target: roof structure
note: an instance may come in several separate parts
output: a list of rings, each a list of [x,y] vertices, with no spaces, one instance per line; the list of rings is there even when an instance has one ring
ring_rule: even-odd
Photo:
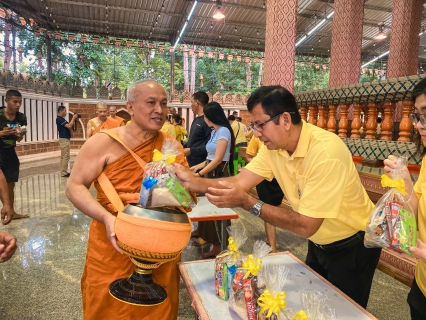
[[[53,31],[70,32],[80,34],[115,37],[125,39],[138,39],[148,41],[169,42],[173,45],[178,38],[187,20],[189,20],[180,40],[181,44],[239,49],[264,52],[267,0],[222,0],[222,10],[226,16],[224,20],[218,21],[212,17],[217,7],[217,0],[51,0],[0,0],[0,5],[10,9],[27,19],[32,18],[38,26]],[[388,0],[365,0],[362,52],[364,62],[389,50],[389,40],[392,35],[392,1]],[[334,10],[334,0],[298,0],[297,41],[315,27]],[[330,55],[332,24],[332,16],[296,48],[298,54],[312,54],[326,56]],[[426,35],[421,36],[419,52],[420,60],[426,61]],[[378,42],[374,37],[379,32],[378,23],[383,23],[384,31],[389,37]],[[422,28],[426,27],[426,15],[423,13]]]

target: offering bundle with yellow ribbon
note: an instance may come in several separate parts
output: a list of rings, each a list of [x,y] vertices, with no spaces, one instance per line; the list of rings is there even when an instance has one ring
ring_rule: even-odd
[[[173,167],[171,164],[175,162],[176,158],[180,153],[179,148],[179,142],[173,139],[166,139],[163,143],[161,151],[155,149],[153,152],[152,162],[147,163],[145,167],[138,204],[146,208],[167,206],[178,207],[187,207],[195,205],[190,194],[182,185],[174,173]]]
[[[259,289],[258,282],[258,274],[262,268],[262,260],[266,254],[267,254],[273,249],[263,241],[258,241],[254,242],[253,250],[253,254],[251,254],[243,261],[241,266],[235,274],[232,283],[232,289],[229,301],[230,308],[236,312],[242,319],[257,319],[257,300],[262,293]]]
[[[228,243],[228,249],[223,251],[216,257],[215,264],[215,288],[216,296],[226,301],[229,299],[229,296],[232,280],[237,270],[237,268],[241,266],[242,262],[240,249],[247,239],[247,233],[243,223],[239,220],[232,220],[232,225],[226,228],[229,234]]]
[[[417,233],[417,229],[416,220],[409,203],[413,189],[408,196],[403,178],[405,174],[409,174],[406,168],[407,164],[407,157],[401,157],[397,159],[397,167],[390,173],[390,177],[384,174],[381,178],[381,183],[383,187],[388,187],[391,189],[385,193],[377,203],[370,215],[366,228],[364,243],[366,247],[388,247],[411,254],[409,248],[416,245]]]
[[[273,264],[267,264],[262,269],[258,277],[258,289],[261,294],[257,301],[257,307],[256,309],[258,320],[275,320],[282,319],[287,304],[285,300],[286,298],[286,294],[283,290],[289,271],[290,270],[283,265]]]

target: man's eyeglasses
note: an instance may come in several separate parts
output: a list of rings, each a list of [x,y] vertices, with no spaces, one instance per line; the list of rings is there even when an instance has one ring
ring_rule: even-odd
[[[289,111],[285,111],[281,113],[280,113],[273,117],[261,123],[257,124],[252,124],[254,123],[249,124],[249,128],[253,131],[257,130],[255,131],[261,132],[263,131],[263,127],[269,122],[277,118],[283,114],[285,112],[292,114],[296,113],[295,112]]]
[[[422,114],[412,113],[408,115],[411,122],[412,122],[413,126],[416,126],[419,121],[422,125],[422,126],[426,127],[426,114]]]

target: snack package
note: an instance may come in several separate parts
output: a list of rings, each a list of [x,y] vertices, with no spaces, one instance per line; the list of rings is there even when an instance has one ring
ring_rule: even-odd
[[[228,301],[232,281],[238,267],[241,267],[242,263],[240,248],[247,241],[247,233],[242,222],[239,220],[232,220],[232,225],[226,228],[229,234],[228,243],[228,249],[221,252],[215,259],[215,288],[216,296],[223,300]]]
[[[391,247],[397,250],[411,254],[409,248],[416,245],[417,235],[417,227],[415,217],[409,204],[409,200],[403,199],[407,194],[405,190],[405,186],[403,178],[403,171],[407,163],[407,158],[403,157],[397,159],[397,167],[391,173],[391,179],[386,175],[382,175],[382,187],[392,187],[380,199],[371,213],[367,224],[364,241],[365,247]]]
[[[248,255],[245,261],[243,261],[241,267],[237,269],[232,282],[229,303],[230,308],[242,319],[254,320],[257,319],[256,308],[257,310],[257,300],[260,296],[262,292],[262,287],[258,283],[258,278],[257,276],[262,267],[262,260],[264,256],[270,252],[273,249],[263,241],[258,240],[254,243],[253,250],[253,254]]]
[[[194,206],[193,200],[190,194],[182,185],[174,173],[174,169],[171,164],[175,161],[176,156],[180,154],[178,141],[171,139],[166,139],[163,143],[161,152],[155,149],[154,152],[152,161],[146,164],[142,182],[138,205],[148,208],[165,206],[184,207]]]
[[[283,290],[289,271],[290,270],[283,265],[273,264],[266,264],[259,273],[258,278],[258,289],[261,294],[257,301],[257,305],[256,312],[258,316],[257,320],[274,320],[285,319],[284,310],[286,306],[286,294]]]

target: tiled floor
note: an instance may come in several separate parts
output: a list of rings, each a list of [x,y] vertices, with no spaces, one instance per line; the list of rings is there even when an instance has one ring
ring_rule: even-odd
[[[27,162],[22,166],[21,177],[16,186],[16,208],[18,212],[31,214],[29,219],[11,221],[9,226],[0,226],[0,229],[15,235],[18,239],[19,249],[10,261],[0,264],[0,320],[20,320],[29,319],[33,320],[82,319],[80,285],[80,279],[84,263],[88,228],[90,219],[74,208],[64,194],[66,179],[60,177],[58,161],[52,158],[52,163],[39,166],[35,163]],[[380,319],[402,320],[409,319],[409,310],[405,301],[409,289],[381,272],[376,271],[368,309],[374,315]],[[281,250],[289,250],[299,259],[304,260],[307,248],[306,240],[279,229],[277,237]],[[264,239],[263,222],[259,219],[254,218],[246,211],[237,209],[250,237],[243,249],[248,252],[256,239]],[[183,284],[181,284],[179,314],[179,320],[194,319],[194,314]],[[183,260],[187,261],[197,259],[204,248],[196,248],[188,244],[183,253]]]

